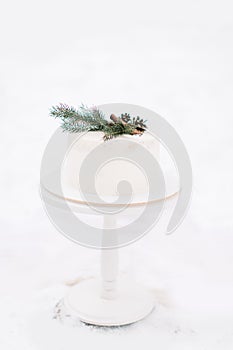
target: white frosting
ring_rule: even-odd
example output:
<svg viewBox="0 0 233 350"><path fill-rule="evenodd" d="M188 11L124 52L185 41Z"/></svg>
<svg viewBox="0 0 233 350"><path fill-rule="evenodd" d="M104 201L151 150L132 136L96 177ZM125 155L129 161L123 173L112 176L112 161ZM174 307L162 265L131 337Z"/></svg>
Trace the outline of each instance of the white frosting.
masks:
<svg viewBox="0 0 233 350"><path fill-rule="evenodd" d="M108 202L114 201L118 196L117 185L120 181L125 180L131 184L132 188L132 202L146 201L149 191L147 178L143 169L129 161L136 150L138 143L142 146L154 156L158 161L159 155L159 142L150 133L146 132L142 135L123 135L108 141L103 141L103 132L89 132L85 134L67 134L67 153L63 163L61 176L62 188L64 194L67 198L72 197L78 200L84 200L81 189L79 185L79 177L81 166L88 155L100 145L103 147L101 152L105 152L106 159L112 160L100 166L97 172L91 175L95 177L95 185L98 195L104 200ZM123 157L127 159L114 159L114 150L119 146L119 140L126 140L126 144ZM98 198L93 192L93 201L98 203ZM88 191L87 187L84 191Z"/></svg>

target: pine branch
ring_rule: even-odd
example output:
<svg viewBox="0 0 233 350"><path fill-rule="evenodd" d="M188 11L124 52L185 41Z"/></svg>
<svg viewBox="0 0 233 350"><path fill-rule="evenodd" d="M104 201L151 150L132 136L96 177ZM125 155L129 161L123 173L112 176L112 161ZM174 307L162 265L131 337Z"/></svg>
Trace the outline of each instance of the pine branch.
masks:
<svg viewBox="0 0 233 350"><path fill-rule="evenodd" d="M145 122L142 118L138 117L132 119L130 115L126 113L121 115L121 117L119 118L113 114L110 117L111 121L107 121L103 113L96 107L89 108L83 105L76 109L65 104L60 104L60 105L52 107L50 111L50 116L55 118L59 118L62 122L61 128L65 131L71 132L73 133L89 131L104 131L104 140L108 140L121 135L125 134L132 135L137 134L141 135L145 130L146 127Z"/></svg>
<svg viewBox="0 0 233 350"><path fill-rule="evenodd" d="M82 104L78 110L65 104L61 104L51 108L50 115L56 118L60 118L63 123L61 127L65 130L69 132L75 132L92 131L103 130L104 126L108 124L107 120L104 117L103 113L95 107L91 108L88 108Z"/></svg>
<svg viewBox="0 0 233 350"><path fill-rule="evenodd" d="M120 122L115 122L117 123L108 124L110 125L106 128L104 130L105 135L104 136L104 140L109 140L116 137L120 135L126 134L131 135L133 134L134 129L133 127L129 125L125 125Z"/></svg>

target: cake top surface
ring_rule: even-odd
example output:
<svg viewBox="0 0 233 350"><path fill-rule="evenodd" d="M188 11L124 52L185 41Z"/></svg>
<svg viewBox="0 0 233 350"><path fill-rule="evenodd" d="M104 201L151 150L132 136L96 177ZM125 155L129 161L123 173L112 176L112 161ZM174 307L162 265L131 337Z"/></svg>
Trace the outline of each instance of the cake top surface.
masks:
<svg viewBox="0 0 233 350"><path fill-rule="evenodd" d="M100 131L89 131L91 132L81 133L72 133L68 134L68 139L72 142L79 139L84 140L88 142L105 142L107 144L110 142L117 142L120 140L126 140L135 142L144 143L149 142L149 143L157 141L156 137L154 135L147 131L140 135L129 135L125 134L121 135L116 138L112 138L111 140L105 141L104 141L103 136L104 138L104 133Z"/></svg>

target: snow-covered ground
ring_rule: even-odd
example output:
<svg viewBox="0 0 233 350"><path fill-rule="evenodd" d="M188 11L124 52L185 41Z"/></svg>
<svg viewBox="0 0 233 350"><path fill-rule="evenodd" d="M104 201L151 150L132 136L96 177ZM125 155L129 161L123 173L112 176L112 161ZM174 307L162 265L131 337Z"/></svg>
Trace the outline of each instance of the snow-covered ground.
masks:
<svg viewBox="0 0 233 350"><path fill-rule="evenodd" d="M217 350L231 350L233 346L233 225L232 204L233 184L232 141L233 39L232 6L231 1L145 1L140 4L132 1L111 3L103 0L96 2L85 1L47 2L43 1L35 3L24 0L5 3L0 15L1 39L0 75L1 107L0 149L2 164L1 176L0 285L0 347L5 350L55 350L85 348L139 348ZM58 314L59 303L70 286L86 278L91 278L99 273L99 252L76 245L56 232L43 210L39 194L39 175L41 158L47 142L58 124L47 116L49 107L57 102L96 104L119 102L138 104L154 110L168 120L179 133L187 148L192 162L194 177L193 200L187 217L175 234L158 238L150 234L134 244L121 250L121 271L131 273L155 293L157 304L155 311L146 319L131 326L110 329L86 326L73 317L67 317L63 310Z"/></svg>

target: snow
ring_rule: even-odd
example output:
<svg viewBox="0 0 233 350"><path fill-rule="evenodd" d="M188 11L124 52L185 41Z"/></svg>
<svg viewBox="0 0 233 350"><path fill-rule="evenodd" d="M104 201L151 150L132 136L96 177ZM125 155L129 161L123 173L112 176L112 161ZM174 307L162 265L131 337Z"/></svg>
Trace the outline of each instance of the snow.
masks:
<svg viewBox="0 0 233 350"><path fill-rule="evenodd" d="M232 93L233 73L232 68L233 50L231 45L233 32L231 3L205 0L192 3L183 1L147 2L142 4L119 2L110 7L104 0L92 4L68 1L63 4L43 1L32 6L30 1L5 3L0 22L2 36L0 66L1 116L1 195L0 268L1 272L0 305L0 348L6 350L56 350L84 348L91 349L95 347L104 349L133 348L194 350L231 350L233 346L233 235L232 194L233 190L232 135ZM56 307L72 284L99 275L99 252L76 245L57 233L43 210L39 194L39 181L40 163L44 148L58 124L47 116L49 106L61 102L75 105L81 102L95 105L117 101L137 104L150 108L166 118L176 129L187 147L192 163L194 175L193 201L186 219L173 235L156 237L149 234L131 246L121 249L121 272L132 274L155 293L157 303L155 311L144 320L126 327L104 328L85 325L62 309L62 317L56 317ZM92 24L89 28L84 25L88 14Z"/></svg>
<svg viewBox="0 0 233 350"><path fill-rule="evenodd" d="M2 231L1 240L5 244L2 248L2 266L4 270L2 274L1 302L1 327L4 331L1 336L1 349L76 349L79 344L89 349L94 346L112 347L114 348L132 346L139 348L146 342L148 348L154 348L157 344L162 349L172 348L177 349L231 349L233 340L232 320L233 310L233 284L231 271L233 262L230 243L232 238L229 230L216 227L208 231L197 225L198 217L193 217L194 200L188 216L176 234L168 237L164 236L157 239L150 234L132 245L121 249L121 273L134 273L136 278L154 292L157 301L156 308L145 320L126 327L102 328L84 325L73 315L67 315L63 308L62 315L58 317L56 307L72 284L79 283L85 278L92 278L99 274L99 252L76 245L66 239L56 232L41 209L37 210L26 221L18 219L11 225L11 229Z"/></svg>

